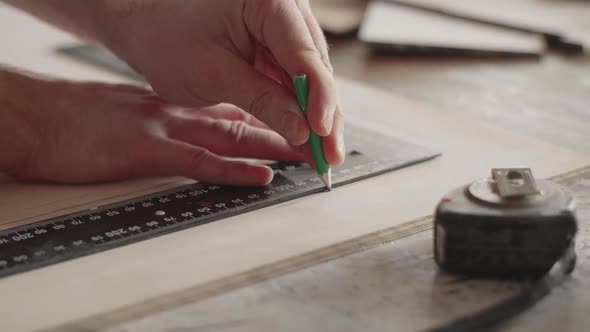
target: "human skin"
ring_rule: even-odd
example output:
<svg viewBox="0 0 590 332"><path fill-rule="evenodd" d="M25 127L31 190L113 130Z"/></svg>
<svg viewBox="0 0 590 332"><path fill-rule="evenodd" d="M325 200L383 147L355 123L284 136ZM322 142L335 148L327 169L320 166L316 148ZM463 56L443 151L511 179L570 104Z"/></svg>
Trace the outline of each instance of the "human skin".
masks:
<svg viewBox="0 0 590 332"><path fill-rule="evenodd" d="M310 127L324 137L324 150L329 164L339 165L344 159L343 121L325 41L306 1L284 0L193 0L100 0L88 1L66 0L13 0L8 2L79 35L104 45L144 75L154 91L132 86L75 82L37 77L6 69L0 70L0 130L7 139L0 143L0 169L22 180L44 180L64 182L88 182L122 179L135 176L179 175L209 182L240 185L264 185L273 178L269 167L231 159L226 157L243 157L282 160L312 160L307 141ZM301 112L294 97L291 76L303 72L309 76L311 84L308 117Z"/></svg>

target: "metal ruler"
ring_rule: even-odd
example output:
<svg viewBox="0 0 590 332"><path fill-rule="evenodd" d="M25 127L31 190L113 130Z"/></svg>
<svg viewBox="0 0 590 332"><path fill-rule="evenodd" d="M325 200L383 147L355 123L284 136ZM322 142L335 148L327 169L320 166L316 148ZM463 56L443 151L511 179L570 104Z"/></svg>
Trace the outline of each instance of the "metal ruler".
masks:
<svg viewBox="0 0 590 332"><path fill-rule="evenodd" d="M271 184L263 187L234 187L197 183L61 217L5 230L0 232L0 277L7 276L103 251L184 229L201 225L323 191L324 187L320 179L307 164L289 164L281 163L273 165L275 176ZM348 127L346 139L350 147L345 164L333 170L334 188L433 158L438 155L427 148L358 128Z"/></svg>

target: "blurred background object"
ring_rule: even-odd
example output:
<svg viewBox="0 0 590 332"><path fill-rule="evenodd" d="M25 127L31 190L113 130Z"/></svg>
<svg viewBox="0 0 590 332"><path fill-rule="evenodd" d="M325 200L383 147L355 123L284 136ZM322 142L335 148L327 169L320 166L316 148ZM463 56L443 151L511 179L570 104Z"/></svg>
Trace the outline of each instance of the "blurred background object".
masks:
<svg viewBox="0 0 590 332"><path fill-rule="evenodd" d="M365 10L367 4L367 0L311 0L311 7L322 28L327 35L334 36L354 36L358 30L363 19Z"/></svg>
<svg viewBox="0 0 590 332"><path fill-rule="evenodd" d="M513 0L315 0L312 5L320 24L328 36L353 37L356 31L360 30L359 38L376 50L404 54L456 55L505 56L539 56L549 51L570 54L579 54L590 47L590 1Z"/></svg>
<svg viewBox="0 0 590 332"><path fill-rule="evenodd" d="M385 51L398 53L448 55L540 56L545 50L545 45L541 36L502 28L477 22L459 19L438 13L408 6L400 5L385 1L370 1L359 34L360 40L367 43L377 51Z"/></svg>
<svg viewBox="0 0 590 332"><path fill-rule="evenodd" d="M459 19L468 20L541 35L545 37L549 47L553 47L568 52L580 52L585 48L590 47L590 2L579 0L471 0L389 0L392 2L436 12ZM586 12L585 17L578 14Z"/></svg>

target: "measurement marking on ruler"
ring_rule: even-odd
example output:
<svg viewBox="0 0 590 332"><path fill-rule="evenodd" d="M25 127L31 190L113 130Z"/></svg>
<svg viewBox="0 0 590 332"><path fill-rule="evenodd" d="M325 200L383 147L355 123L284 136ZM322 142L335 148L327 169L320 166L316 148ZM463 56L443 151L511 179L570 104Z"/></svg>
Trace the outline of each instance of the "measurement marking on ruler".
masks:
<svg viewBox="0 0 590 332"><path fill-rule="evenodd" d="M125 245L183 229L203 225L225 218L323 191L323 186L314 171L304 164L272 165L276 175L270 186L249 188L227 187L196 183L93 209L58 218L16 228L0 231L0 277L17 273ZM365 152L375 151L375 134L365 135L369 141L346 140L359 143L353 148L364 153L350 153L344 164L333 171L337 175L334 187L369 177L432 158L438 155L420 147L416 148L416 154L412 155L405 152L403 157L388 162L376 161L368 157L370 153ZM372 155L387 155L396 156L396 151L409 151L406 147L407 143L393 139L396 143L387 151L380 150ZM383 140L392 140L384 136Z"/></svg>

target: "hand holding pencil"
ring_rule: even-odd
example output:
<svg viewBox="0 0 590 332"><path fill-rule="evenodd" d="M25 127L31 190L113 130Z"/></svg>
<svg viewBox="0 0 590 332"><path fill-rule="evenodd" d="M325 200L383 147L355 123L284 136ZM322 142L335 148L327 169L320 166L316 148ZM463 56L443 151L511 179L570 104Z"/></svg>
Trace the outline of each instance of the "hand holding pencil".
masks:
<svg viewBox="0 0 590 332"><path fill-rule="evenodd" d="M311 149L316 170L322 180L328 191L332 189L331 176L331 168L325 157L322 137L312 130L310 132L309 142ZM309 82L305 73L295 74L294 81L294 85L296 92L298 102L303 112L307 114L308 99L309 91Z"/></svg>
<svg viewBox="0 0 590 332"><path fill-rule="evenodd" d="M0 170L20 179L81 183L150 176L182 176L210 183L252 186L269 184L274 172L267 166L236 159L245 158L286 161L308 160L325 177L329 177L329 166L341 164L344 158L343 119L325 38L313 14L308 0L272 0L266 1L232 0L159 1L155 0L69 1L4 0L9 3L72 32L101 44L143 74L153 91L133 86L74 82L57 78L47 79L0 68L0 85L10 87L0 98L0 105L4 105L4 118L0 119L0 130L10 137L24 137L0 145ZM304 72L309 83L309 92L304 114L293 93L293 76ZM21 116L21 109L32 110L26 117Z"/></svg>

